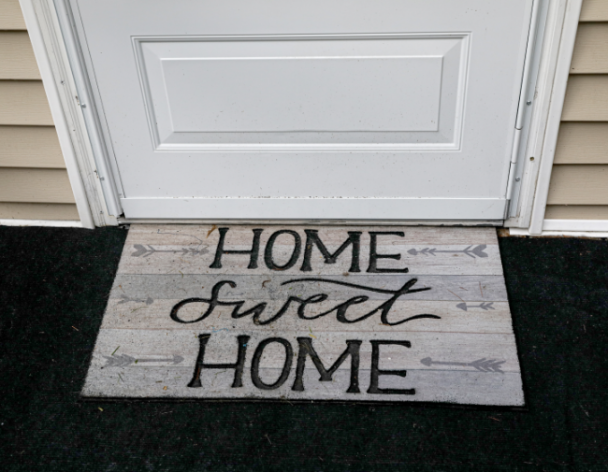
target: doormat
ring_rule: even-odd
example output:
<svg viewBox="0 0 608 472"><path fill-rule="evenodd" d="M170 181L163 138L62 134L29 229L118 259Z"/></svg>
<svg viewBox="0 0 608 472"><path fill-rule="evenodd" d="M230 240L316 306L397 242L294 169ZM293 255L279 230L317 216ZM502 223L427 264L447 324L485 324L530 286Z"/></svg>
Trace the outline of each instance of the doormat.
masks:
<svg viewBox="0 0 608 472"><path fill-rule="evenodd" d="M523 406L524 402L520 369L495 228L367 227L131 225L82 392L84 397L224 400L430 402L483 405Z"/></svg>

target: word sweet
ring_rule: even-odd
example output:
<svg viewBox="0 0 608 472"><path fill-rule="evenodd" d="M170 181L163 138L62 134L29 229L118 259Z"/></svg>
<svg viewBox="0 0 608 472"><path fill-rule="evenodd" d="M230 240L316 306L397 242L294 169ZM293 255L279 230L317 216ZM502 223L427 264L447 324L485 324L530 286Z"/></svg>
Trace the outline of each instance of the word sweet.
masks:
<svg viewBox="0 0 608 472"><path fill-rule="evenodd" d="M286 285L297 282L312 283L322 283L340 285L378 293L393 295L370 312L354 319L348 319L347 312L351 306L369 301L368 295L357 295L321 313L311 315L306 313L307 306L325 301L329 296L324 293L319 293L306 298L290 296L277 313L266 319L261 318L268 304L264 301L247 310L241 311L246 300L232 301L220 301L219 296L220 289L226 284L234 289L237 285L234 281L226 280L218 282L213 286L211 298L188 298L177 303L172 309L170 315L171 319L177 322L186 324L199 322L210 316L217 306L233 306L232 318L236 319L252 315L254 324L263 325L270 324L284 315L292 303L299 304L297 311L298 317L305 320L317 319L336 311L336 320L341 323L356 323L364 320L379 312L381 313L381 323L392 326L423 318L440 319L439 316L428 314L415 315L401 320L393 321L389 319L390 310L396 301L403 295L423 291L430 290L430 287L410 289L418 281L414 277L408 281L399 289L395 290L381 289L345 282L320 278L305 278L289 280L280 285ZM191 303L202 303L208 305L207 309L200 317L190 320L180 318L179 313L181 308Z"/></svg>

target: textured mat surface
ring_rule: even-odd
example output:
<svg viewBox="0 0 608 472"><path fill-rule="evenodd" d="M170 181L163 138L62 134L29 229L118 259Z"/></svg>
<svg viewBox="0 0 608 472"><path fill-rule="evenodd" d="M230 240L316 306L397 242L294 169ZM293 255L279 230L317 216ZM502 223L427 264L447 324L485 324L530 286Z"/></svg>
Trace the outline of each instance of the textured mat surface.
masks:
<svg viewBox="0 0 608 472"><path fill-rule="evenodd" d="M81 400L80 393L127 232L115 228L97 230L0 227L0 392L0 469L10 471L252 471L375 471L396 470L419 471L604 471L608 469L608 308L608 244L601 240L500 238L501 252L523 373L527 409L513 412L498 407L450 408L434 404L378 404L186 403L135 401L106 402Z"/></svg>
<svg viewBox="0 0 608 472"><path fill-rule="evenodd" d="M82 394L87 397L128 397L226 399L433 402L482 405L522 406L524 402L520 369L495 229L491 228L377 227L313 227L169 225L131 225Z"/></svg>

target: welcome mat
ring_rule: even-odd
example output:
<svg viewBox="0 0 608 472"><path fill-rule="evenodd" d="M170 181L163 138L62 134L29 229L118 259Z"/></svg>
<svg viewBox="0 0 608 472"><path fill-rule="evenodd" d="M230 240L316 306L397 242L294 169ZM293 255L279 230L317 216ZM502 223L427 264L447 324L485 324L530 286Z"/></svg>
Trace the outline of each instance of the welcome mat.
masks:
<svg viewBox="0 0 608 472"><path fill-rule="evenodd" d="M493 228L365 227L327 227L131 225L82 393L84 397L131 398L306 401L408 401L487 405L523 406L524 402L521 376L496 233Z"/></svg>

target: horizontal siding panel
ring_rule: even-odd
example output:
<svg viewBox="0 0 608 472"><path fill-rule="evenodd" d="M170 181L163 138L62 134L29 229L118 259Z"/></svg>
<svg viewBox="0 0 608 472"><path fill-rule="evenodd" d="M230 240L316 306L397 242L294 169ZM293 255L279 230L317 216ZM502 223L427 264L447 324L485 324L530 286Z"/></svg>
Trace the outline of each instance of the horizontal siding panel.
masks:
<svg viewBox="0 0 608 472"><path fill-rule="evenodd" d="M32 46L27 32L11 31L0 31L0 79L40 80L41 76L36 62Z"/></svg>
<svg viewBox="0 0 608 472"><path fill-rule="evenodd" d="M608 205L593 205L587 206L571 205L565 206L549 205L546 210L545 219L569 219L592 220L608 220Z"/></svg>
<svg viewBox="0 0 608 472"><path fill-rule="evenodd" d="M0 30L25 30L26 26L23 18L21 9L18 0L0 0Z"/></svg>
<svg viewBox="0 0 608 472"><path fill-rule="evenodd" d="M561 124L559 133L559 137L554 162L556 164L608 164L608 123L580 123L566 122Z"/></svg>
<svg viewBox="0 0 608 472"><path fill-rule="evenodd" d="M580 17L580 21L587 22L608 21L608 1L604 0L584 0L582 8Z"/></svg>
<svg viewBox="0 0 608 472"><path fill-rule="evenodd" d="M584 73L608 73L608 23L584 23L579 25L572 60L571 69L571 73L579 74Z"/></svg>
<svg viewBox="0 0 608 472"><path fill-rule="evenodd" d="M53 122L49 106L42 82L34 81L0 81L0 125L34 125L53 126Z"/></svg>
<svg viewBox="0 0 608 472"><path fill-rule="evenodd" d="M0 126L0 167L54 168L65 168L65 164L60 147L55 127L4 126Z"/></svg>
<svg viewBox="0 0 608 472"><path fill-rule="evenodd" d="M553 167L547 205L608 205L608 165L597 165L593 166L585 165L557 165Z"/></svg>
<svg viewBox="0 0 608 472"><path fill-rule="evenodd" d="M608 75L571 75L568 84L562 116L562 121L608 121Z"/></svg>
<svg viewBox="0 0 608 472"><path fill-rule="evenodd" d="M72 204L47 204L25 203L0 203L0 219L14 219L37 220L67 220L80 221L76 205Z"/></svg>
<svg viewBox="0 0 608 472"><path fill-rule="evenodd" d="M11 202L36 203L75 203L75 201L66 171L57 169L24 169L0 168L0 202L7 203Z"/></svg>

